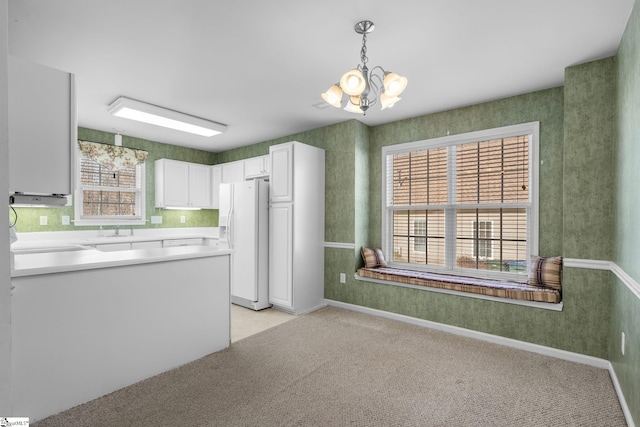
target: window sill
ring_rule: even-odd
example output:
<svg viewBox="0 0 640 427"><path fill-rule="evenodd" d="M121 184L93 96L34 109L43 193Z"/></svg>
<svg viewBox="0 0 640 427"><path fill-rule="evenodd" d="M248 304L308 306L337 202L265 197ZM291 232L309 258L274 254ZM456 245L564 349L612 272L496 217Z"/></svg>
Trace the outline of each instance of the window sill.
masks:
<svg viewBox="0 0 640 427"><path fill-rule="evenodd" d="M394 281L377 279L361 276L355 273L354 278L359 281L369 282L421 290L426 291L446 294L491 301L524 306L533 308L537 308L555 311L563 311L563 301L556 303L544 302L521 300L509 298L505 298L459 291L425 286L416 285Z"/></svg>

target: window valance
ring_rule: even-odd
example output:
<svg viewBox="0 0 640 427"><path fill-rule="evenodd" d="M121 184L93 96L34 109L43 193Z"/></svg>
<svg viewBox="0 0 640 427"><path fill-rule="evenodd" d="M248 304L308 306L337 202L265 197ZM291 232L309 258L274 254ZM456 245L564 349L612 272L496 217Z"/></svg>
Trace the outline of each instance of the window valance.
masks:
<svg viewBox="0 0 640 427"><path fill-rule="evenodd" d="M135 149L107 144L79 140L78 143L81 154L86 157L96 162L106 169L114 171L131 166L136 166L145 162L149 153L145 150Z"/></svg>

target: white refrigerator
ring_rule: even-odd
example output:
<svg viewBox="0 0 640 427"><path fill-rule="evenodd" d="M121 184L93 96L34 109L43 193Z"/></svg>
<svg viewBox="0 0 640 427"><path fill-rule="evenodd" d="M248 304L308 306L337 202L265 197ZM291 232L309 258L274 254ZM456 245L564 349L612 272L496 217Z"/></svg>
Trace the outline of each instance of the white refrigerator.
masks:
<svg viewBox="0 0 640 427"><path fill-rule="evenodd" d="M268 213L269 193L269 185L265 180L257 180L220 184L219 227L219 247L233 250L231 257L231 302L255 310L260 310L271 306L268 295L269 265L268 254L269 248L268 239L269 234L268 230L269 222Z"/></svg>

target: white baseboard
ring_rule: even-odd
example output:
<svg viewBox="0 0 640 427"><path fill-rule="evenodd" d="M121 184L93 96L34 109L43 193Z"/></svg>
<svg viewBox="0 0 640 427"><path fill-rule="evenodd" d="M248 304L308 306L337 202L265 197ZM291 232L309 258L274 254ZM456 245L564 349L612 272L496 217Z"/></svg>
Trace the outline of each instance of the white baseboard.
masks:
<svg viewBox="0 0 640 427"><path fill-rule="evenodd" d="M407 323L457 335L476 339L492 343L506 346L577 363L608 370L627 422L630 427L635 427L630 411L612 365L609 360L594 357L545 346L499 336L454 326L413 317L333 300L325 299L326 305Z"/></svg>
<svg viewBox="0 0 640 427"><path fill-rule="evenodd" d="M612 364L609 362L608 370L615 390L618 396L620 404L624 414L628 427L635 427L635 424L631 414L630 409L627 403L620 385L616 374Z"/></svg>

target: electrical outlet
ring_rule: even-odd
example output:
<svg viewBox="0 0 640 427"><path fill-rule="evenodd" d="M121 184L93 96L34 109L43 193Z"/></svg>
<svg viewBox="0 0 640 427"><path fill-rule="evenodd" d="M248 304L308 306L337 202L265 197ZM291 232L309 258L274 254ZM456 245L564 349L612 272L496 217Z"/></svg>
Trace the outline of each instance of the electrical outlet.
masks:
<svg viewBox="0 0 640 427"><path fill-rule="evenodd" d="M48 225L48 217L46 216L40 216L40 224L41 226L45 226Z"/></svg>
<svg viewBox="0 0 640 427"><path fill-rule="evenodd" d="M346 282L346 274L344 273L340 273L340 283L345 284Z"/></svg>
<svg viewBox="0 0 640 427"><path fill-rule="evenodd" d="M61 217L61 221L62 225L70 225L70 217L67 215L62 215Z"/></svg>
<svg viewBox="0 0 640 427"><path fill-rule="evenodd" d="M621 352L623 356L625 353L625 333L623 332L621 332Z"/></svg>
<svg viewBox="0 0 640 427"><path fill-rule="evenodd" d="M162 224L162 216L151 216L151 223L154 224Z"/></svg>
<svg viewBox="0 0 640 427"><path fill-rule="evenodd" d="M183 216L180 216L180 223L184 224L185 222L186 224L186 218L183 214Z"/></svg>

